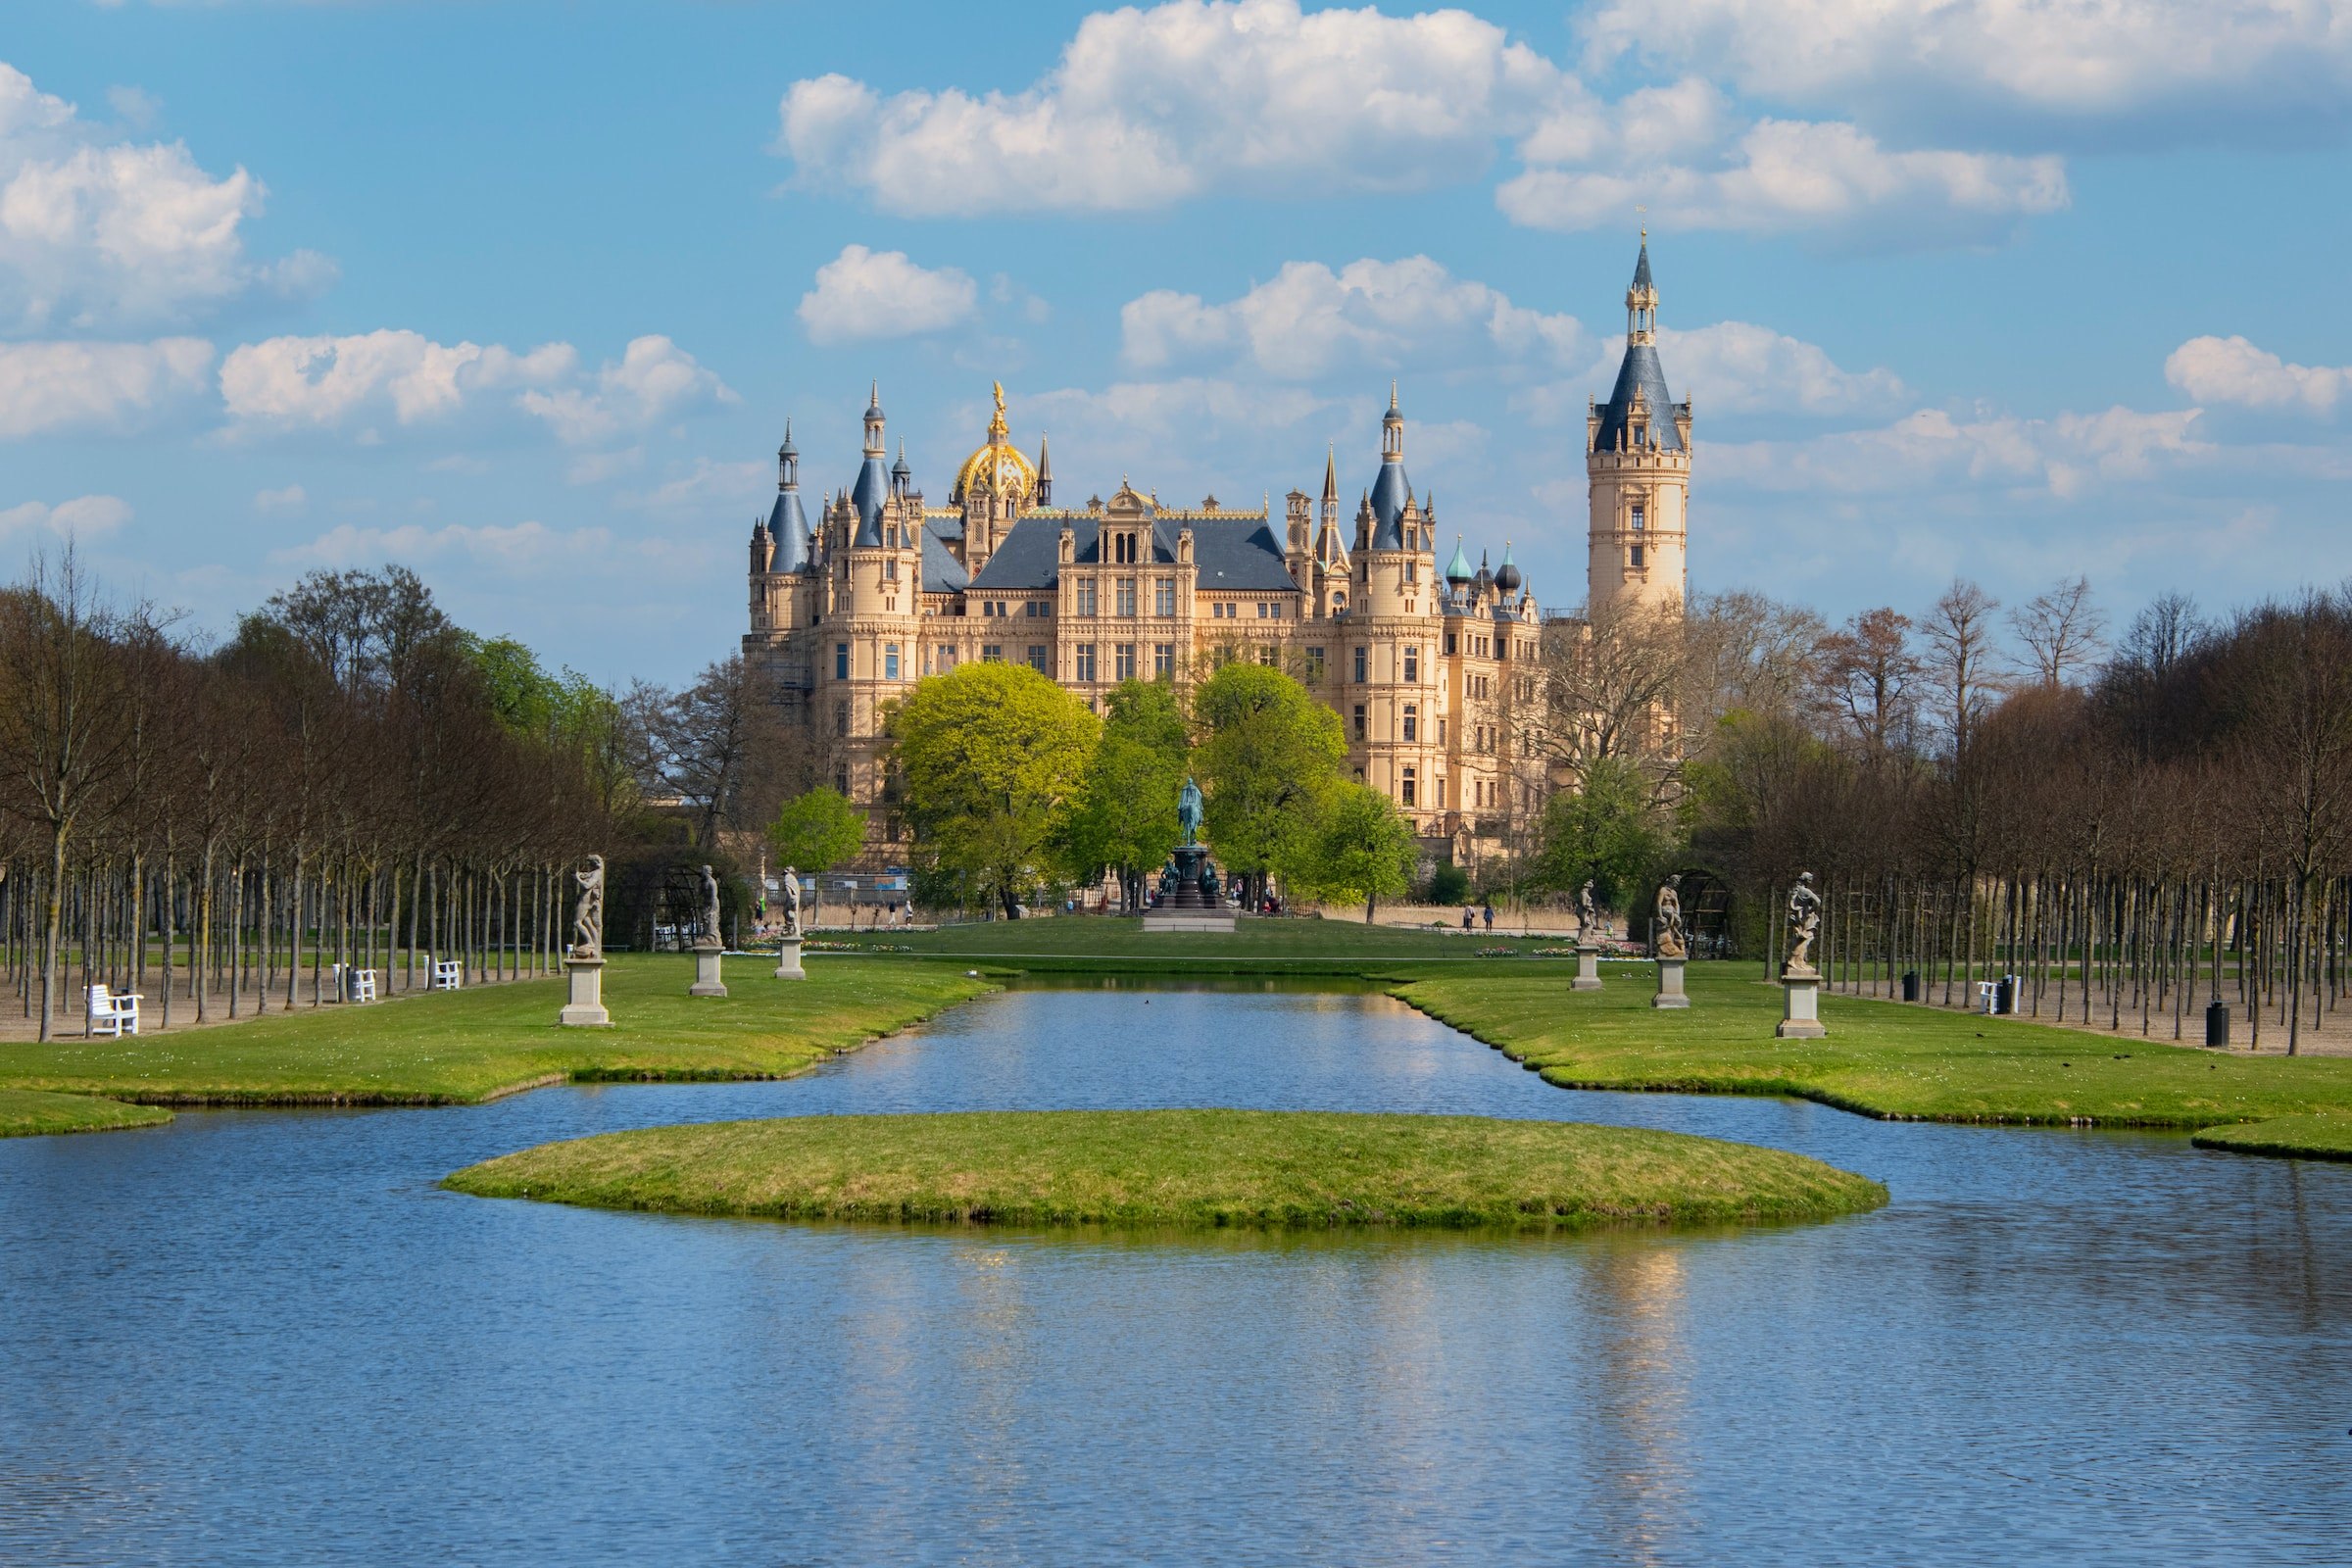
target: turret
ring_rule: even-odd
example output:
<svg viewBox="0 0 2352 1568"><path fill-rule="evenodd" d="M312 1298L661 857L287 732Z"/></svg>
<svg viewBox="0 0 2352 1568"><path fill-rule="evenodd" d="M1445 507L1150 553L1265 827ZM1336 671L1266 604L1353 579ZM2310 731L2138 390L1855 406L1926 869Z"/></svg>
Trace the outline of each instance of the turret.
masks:
<svg viewBox="0 0 2352 1568"><path fill-rule="evenodd" d="M1033 503L1040 508L1048 507L1051 503L1052 479L1048 439L1042 431Z"/></svg>
<svg viewBox="0 0 2352 1568"><path fill-rule="evenodd" d="M781 572L805 571L810 564L809 527L799 497L799 454L793 442L789 419L783 441L778 450L779 476L778 495L767 519L766 530L773 544L766 570Z"/></svg>
<svg viewBox="0 0 2352 1568"><path fill-rule="evenodd" d="M880 524L883 504L889 494L889 480L884 466L886 454L884 416L878 401L878 381L864 416L863 464L850 497L858 520L851 548L879 548L882 544Z"/></svg>
<svg viewBox="0 0 2352 1568"><path fill-rule="evenodd" d="M1589 601L1595 611L1611 606L1636 605L1661 611L1679 608L1687 591L1686 526L1690 456L1690 403L1673 401L1656 348L1658 294L1652 276L1644 232L1633 279L1627 293L1628 328L1625 354L1609 400L1588 407L1589 532Z"/></svg>

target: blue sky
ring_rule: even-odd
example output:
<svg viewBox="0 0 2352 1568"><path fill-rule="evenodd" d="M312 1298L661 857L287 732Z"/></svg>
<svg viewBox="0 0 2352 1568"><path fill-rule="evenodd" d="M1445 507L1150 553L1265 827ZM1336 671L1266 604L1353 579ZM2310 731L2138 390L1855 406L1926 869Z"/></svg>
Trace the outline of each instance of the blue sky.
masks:
<svg viewBox="0 0 2352 1568"><path fill-rule="evenodd" d="M1542 602L1568 608L1583 594L1583 404L1612 373L1640 206L1648 209L1670 383L1698 408L1690 561L1698 590L1754 587L1840 616L1882 602L1917 609L1958 571L2012 601L2080 570L2118 619L2168 588L2220 608L2351 575L2352 335L2339 260L2352 245L2352 1L1760 0L1321 11L1279 0L1135 8L597 3L14 0L0 24L0 554L20 560L71 533L109 579L215 628L311 566L410 563L473 628L514 634L602 680L684 678L741 632L743 546L789 415L812 493L852 479L869 380L935 502L985 426L990 379L1003 379L1017 439L1052 432L1058 500L1137 486L1234 503L1317 485L1329 442L1350 495L1370 482L1389 381L1401 382L1409 471L1474 554L1511 539Z"/></svg>

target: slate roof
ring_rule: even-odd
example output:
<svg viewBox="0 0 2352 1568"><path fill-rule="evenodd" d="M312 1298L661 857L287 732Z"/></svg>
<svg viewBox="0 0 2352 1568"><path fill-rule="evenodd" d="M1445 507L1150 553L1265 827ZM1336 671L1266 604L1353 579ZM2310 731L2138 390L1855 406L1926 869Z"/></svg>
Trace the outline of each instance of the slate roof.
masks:
<svg viewBox="0 0 2352 1568"><path fill-rule="evenodd" d="M1201 518L1191 521L1199 587L1202 590L1298 592L1285 565L1283 552L1268 520L1251 517L1239 519ZM1003 591L1042 590L1057 585L1059 516L1033 516L1017 519L970 585L974 590ZM1094 564L1101 563L1101 534L1104 519L1081 515L1071 519L1077 564ZM1181 523L1153 519L1152 564L1172 564Z"/></svg>
<svg viewBox="0 0 2352 1568"><path fill-rule="evenodd" d="M1599 421L1592 440L1596 450L1615 451L1625 436L1635 391L1639 387L1647 402L1649 435L1662 450L1682 451L1682 439L1673 419L1674 407L1655 348L1648 344L1630 344L1609 400L1598 408Z"/></svg>
<svg viewBox="0 0 2352 1568"><path fill-rule="evenodd" d="M926 527L921 539L921 591L927 593L962 591L968 584L968 575L960 562L937 534Z"/></svg>
<svg viewBox="0 0 2352 1568"><path fill-rule="evenodd" d="M796 491L780 491L766 525L774 544L769 570L777 572L802 570L809 564L808 545L808 527Z"/></svg>
<svg viewBox="0 0 2352 1568"><path fill-rule="evenodd" d="M1399 550L1404 547L1399 519L1411 496L1411 489L1400 460L1393 462L1384 459L1370 493L1370 500L1376 522L1371 548L1375 550Z"/></svg>
<svg viewBox="0 0 2352 1568"><path fill-rule="evenodd" d="M880 548L883 542L878 522L888 491L887 476L880 454L865 457L851 498L860 520L852 548Z"/></svg>

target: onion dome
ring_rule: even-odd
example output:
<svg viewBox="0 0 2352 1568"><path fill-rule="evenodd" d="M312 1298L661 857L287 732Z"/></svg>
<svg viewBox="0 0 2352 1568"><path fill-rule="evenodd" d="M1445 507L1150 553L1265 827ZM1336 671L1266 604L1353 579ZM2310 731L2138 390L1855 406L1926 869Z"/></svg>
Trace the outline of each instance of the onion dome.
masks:
<svg viewBox="0 0 2352 1568"><path fill-rule="evenodd" d="M1469 582L1474 575L1465 555L1460 536L1457 532L1456 548L1446 569L1445 575L1448 582L1457 586Z"/></svg>
<svg viewBox="0 0 2352 1568"><path fill-rule="evenodd" d="M1496 586L1507 594L1513 594L1521 589L1524 579L1520 569L1514 563L1510 543L1506 541L1505 553L1503 561L1494 579Z"/></svg>
<svg viewBox="0 0 2352 1568"><path fill-rule="evenodd" d="M950 494L950 505L962 506L970 496L984 494L1009 497L1016 512L1026 508L1036 493L1040 474L1028 458L1009 442L1002 383L992 383L996 405L985 442L968 456L960 466Z"/></svg>

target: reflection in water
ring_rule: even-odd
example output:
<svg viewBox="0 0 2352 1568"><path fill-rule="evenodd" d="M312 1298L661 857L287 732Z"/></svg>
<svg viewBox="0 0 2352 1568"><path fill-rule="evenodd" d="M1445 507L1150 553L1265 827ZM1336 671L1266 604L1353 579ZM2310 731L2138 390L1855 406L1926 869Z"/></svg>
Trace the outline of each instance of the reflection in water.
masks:
<svg viewBox="0 0 2352 1568"><path fill-rule="evenodd" d="M791 1083L549 1090L475 1108L353 1113L196 1112L154 1132L0 1143L0 1563L2336 1563L2352 1521L2352 1170L2193 1152L2181 1138L1878 1123L1785 1101L1568 1094L1381 996L1239 991L1056 990L999 995ZM1888 1182L1892 1207L1838 1223L1678 1234L1632 1229L1577 1237L1018 1234L675 1219L463 1199L432 1186L449 1169L529 1144L628 1126L789 1113L1159 1104L1411 1110L1627 1122L1789 1147Z"/></svg>

